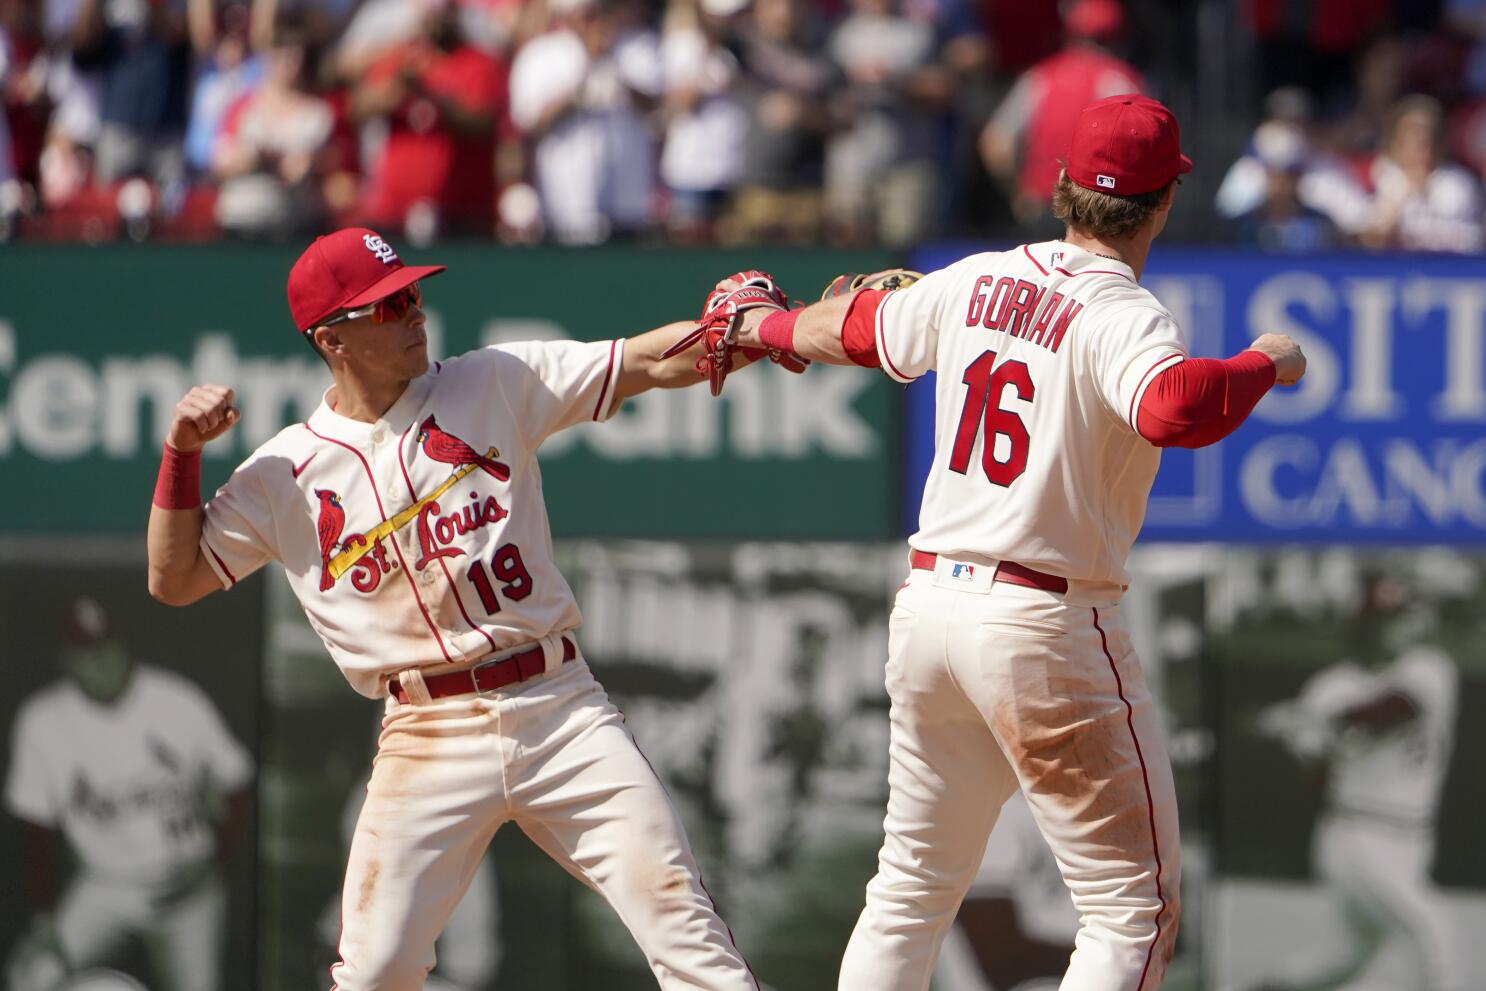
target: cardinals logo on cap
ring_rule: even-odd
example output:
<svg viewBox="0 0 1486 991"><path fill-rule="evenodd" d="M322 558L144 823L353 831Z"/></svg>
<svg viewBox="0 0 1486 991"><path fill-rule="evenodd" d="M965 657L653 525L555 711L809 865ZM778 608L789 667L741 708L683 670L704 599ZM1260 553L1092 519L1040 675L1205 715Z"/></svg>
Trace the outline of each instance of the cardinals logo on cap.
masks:
<svg viewBox="0 0 1486 991"><path fill-rule="evenodd" d="M391 245L378 235L374 234L365 234L362 239L365 246L371 252L382 262L389 265L399 259Z"/></svg>

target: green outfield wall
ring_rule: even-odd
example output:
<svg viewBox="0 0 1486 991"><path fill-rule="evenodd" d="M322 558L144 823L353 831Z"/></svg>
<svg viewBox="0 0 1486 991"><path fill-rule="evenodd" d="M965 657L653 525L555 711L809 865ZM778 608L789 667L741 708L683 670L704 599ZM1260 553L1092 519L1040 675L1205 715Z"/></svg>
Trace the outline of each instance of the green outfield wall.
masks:
<svg viewBox="0 0 1486 991"><path fill-rule="evenodd" d="M244 419L230 437L209 447L204 480L214 486L259 443L309 414L329 382L324 366L297 337L282 292L294 249L239 244L213 247L9 247L0 252L0 476L0 533L126 534L143 531L161 441L175 402L193 382L217 381L237 388ZM771 365L732 379L720 403L702 387L640 396L608 424L580 427L550 440L541 457L552 525L558 535L871 539L893 535L896 516L898 389L880 376L852 368L814 367L798 378ZM506 250L476 245L449 245L403 256L412 263L445 262L450 270L425 287L435 357L501 341L551 337L588 339L633 335L665 322L693 317L714 281L742 267L766 267L797 294L810 295L841 271L876 270L891 261L886 254L775 250L744 253L625 247L577 252L558 249ZM768 510L782 486L817 495L786 516Z"/></svg>

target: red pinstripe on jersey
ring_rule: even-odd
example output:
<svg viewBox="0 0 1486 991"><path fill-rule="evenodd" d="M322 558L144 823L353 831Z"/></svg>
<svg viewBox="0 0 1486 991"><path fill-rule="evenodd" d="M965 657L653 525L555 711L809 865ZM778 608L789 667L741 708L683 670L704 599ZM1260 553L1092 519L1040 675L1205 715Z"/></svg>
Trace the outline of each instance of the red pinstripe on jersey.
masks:
<svg viewBox="0 0 1486 991"><path fill-rule="evenodd" d="M1028 259L1039 271L1044 276L1049 275L1048 271L1032 254L1029 246L1024 244L1022 249Z"/></svg>
<svg viewBox="0 0 1486 991"><path fill-rule="evenodd" d="M1132 428L1138 429L1136 409L1139 405L1139 401L1151 379L1160 371L1174 363L1185 360L1185 356L1178 353L1167 353L1155 362L1142 377L1138 386L1132 396L1127 418Z"/></svg>
<svg viewBox="0 0 1486 991"><path fill-rule="evenodd" d="M610 351L602 388L592 418L595 422L599 420L604 408L604 402L609 393L610 382L613 375L615 355L619 340L610 341Z"/></svg>
<svg viewBox="0 0 1486 991"><path fill-rule="evenodd" d="M439 557L438 562L450 584L458 610L466 623L473 630L479 632L489 644L492 650L496 649L496 643L484 628L477 625L471 618L465 607L459 592L459 588L449 570L445 558ZM399 466L411 499L415 501L419 498L411 480L404 455L408 434L418 422L415 418L400 437L398 453ZM392 541L395 545L395 536Z"/></svg>
<svg viewBox="0 0 1486 991"><path fill-rule="evenodd" d="M202 542L223 573L227 576L230 582L235 585L238 581L222 559L217 553L203 537Z"/></svg>
<svg viewBox="0 0 1486 991"><path fill-rule="evenodd" d="M424 620L433 634L446 661L454 660L418 591L417 586L407 562L395 537L390 541L401 565L401 570L409 584ZM337 445L351 452L361 464L377 503L379 514L383 520L388 518L373 474L363 454L351 445L332 437L321 434L306 424L306 429L320 440Z"/></svg>

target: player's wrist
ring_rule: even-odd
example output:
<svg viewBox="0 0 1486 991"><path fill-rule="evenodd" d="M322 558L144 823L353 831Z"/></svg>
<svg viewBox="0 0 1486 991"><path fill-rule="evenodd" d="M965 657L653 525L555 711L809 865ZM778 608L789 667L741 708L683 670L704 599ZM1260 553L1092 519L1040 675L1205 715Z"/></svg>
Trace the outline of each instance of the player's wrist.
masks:
<svg viewBox="0 0 1486 991"><path fill-rule="evenodd" d="M192 509L201 505L201 448L181 450L168 441L163 446L161 464L152 503L161 509L172 510Z"/></svg>
<svg viewBox="0 0 1486 991"><path fill-rule="evenodd" d="M768 313L757 326L757 337L761 345L768 348L789 352L794 352L795 325L802 310L779 310Z"/></svg>
<svg viewBox="0 0 1486 991"><path fill-rule="evenodd" d="M1231 365L1235 370L1242 371L1261 370L1267 368L1272 369L1278 366L1275 356L1257 347L1251 347L1235 355L1230 361Z"/></svg>

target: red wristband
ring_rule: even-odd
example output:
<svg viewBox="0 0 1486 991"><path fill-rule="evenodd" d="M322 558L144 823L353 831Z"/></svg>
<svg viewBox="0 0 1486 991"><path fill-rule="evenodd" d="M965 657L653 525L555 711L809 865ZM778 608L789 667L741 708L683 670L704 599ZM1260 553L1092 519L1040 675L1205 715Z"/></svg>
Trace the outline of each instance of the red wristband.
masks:
<svg viewBox="0 0 1486 991"><path fill-rule="evenodd" d="M183 510L196 508L201 505L201 451L180 452L168 444L164 446L161 465L153 498L154 505L167 510Z"/></svg>
<svg viewBox="0 0 1486 991"><path fill-rule="evenodd" d="M788 311L782 310L771 313L759 326L758 334L761 342L765 347L790 352L794 352L794 337L795 323L802 310L797 309Z"/></svg>

